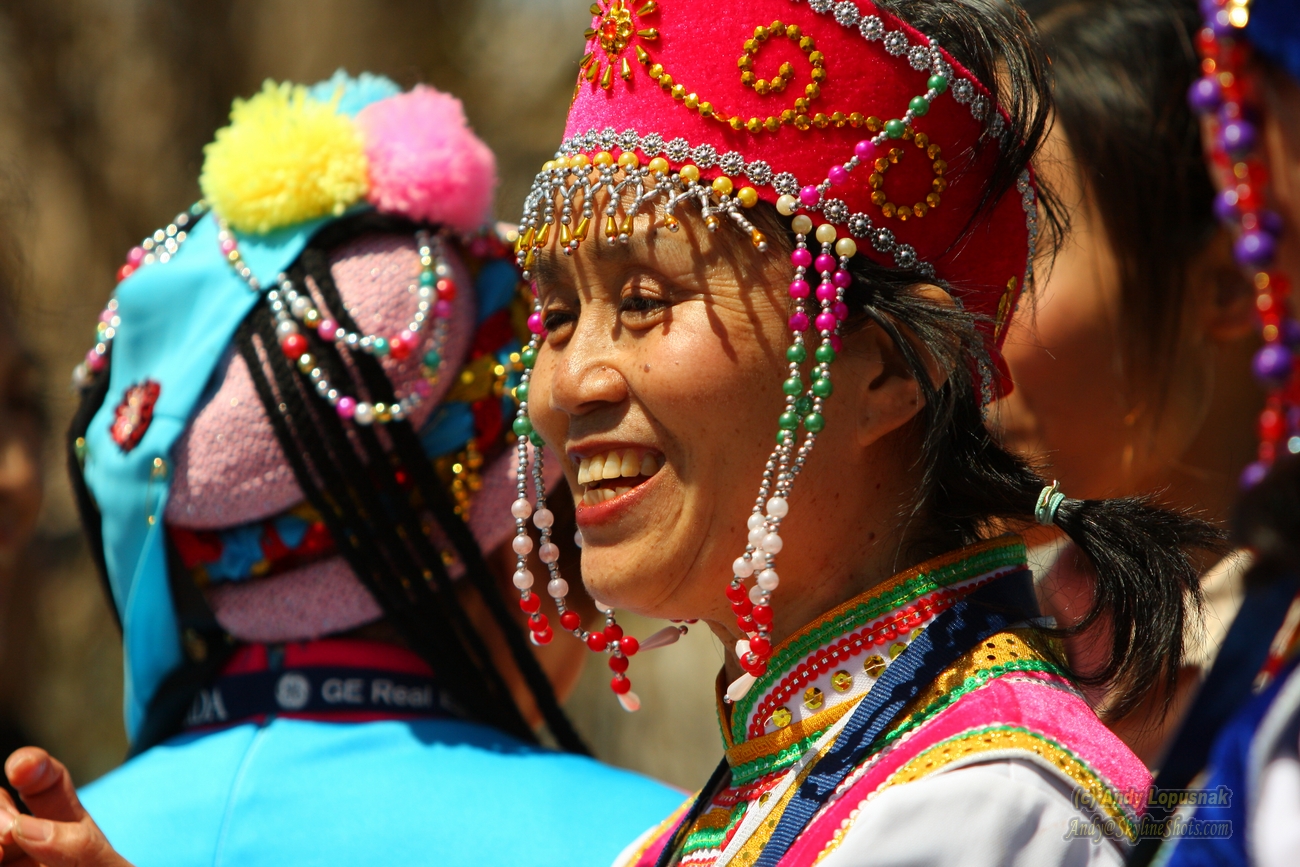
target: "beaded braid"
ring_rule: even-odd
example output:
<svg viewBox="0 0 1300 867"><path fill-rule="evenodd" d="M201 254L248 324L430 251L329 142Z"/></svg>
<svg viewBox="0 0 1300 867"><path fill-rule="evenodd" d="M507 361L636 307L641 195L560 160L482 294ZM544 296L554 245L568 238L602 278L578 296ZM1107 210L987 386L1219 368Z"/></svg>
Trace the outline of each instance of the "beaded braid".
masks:
<svg viewBox="0 0 1300 867"><path fill-rule="evenodd" d="M276 345L274 301L251 316L264 352L260 357L250 339L243 340L258 391L304 491L326 518L344 556L409 643L446 678L451 695L471 716L529 741L534 739L481 639L457 603L441 555L424 533L419 515L395 475L404 469L457 551L474 586L497 619L536 702L558 743L573 752L587 751L558 706L549 684L504 609L483 556L430 467L409 424L386 425L398 462L370 427L352 427L362 453L358 455L337 412L314 411L324 404L304 398L304 383L282 352L264 351ZM355 330L330 275L327 250L365 231L413 232L414 224L364 214L321 231L290 270L289 280L305 287L308 275L343 328ZM361 382L374 400L392 402L392 386L374 357L352 353ZM312 348L331 381L340 382L353 378L333 344L322 339ZM261 357L270 364L274 381L266 380ZM295 418L313 420L304 426L292 423Z"/></svg>
<svg viewBox="0 0 1300 867"><path fill-rule="evenodd" d="M556 742L570 752L587 753L587 748L560 707L552 686L507 610L482 551L466 524L454 511L455 505L434 472L413 429L408 425L389 425L385 428L394 448L423 502L438 523L466 569L467 574L505 638L513 658ZM311 265L312 280L329 307L338 312L338 322L348 329L356 329L333 280L325 251L367 230L401 234L414 230L415 226L400 219L369 214L325 228L304 252L303 263ZM392 402L392 384L375 358L357 353L354 357L363 384L375 400ZM410 536L425 556L441 566L441 556L422 531ZM357 428L358 434L372 445L372 453L384 454L373 428ZM396 499L404 504L408 499L398 490Z"/></svg>
<svg viewBox="0 0 1300 867"><path fill-rule="evenodd" d="M372 465L363 464L340 425L334 431L326 413L312 413L299 388L299 380L287 360L272 350L275 331L265 308L258 306L236 340L247 362L256 388L305 496L320 512L345 559L415 651L434 665L457 703L473 717L525 738L529 732L517 710L508 706L508 692L489 666L485 653L475 653L465 635L469 627L462 611L450 609L447 592L432 593L425 580L410 581L407 576L424 573L397 534L393 502L381 502L370 444L363 445ZM426 564L433 579L450 586L440 560ZM322 352L321 361L342 370L341 360ZM263 365L263 356L271 368L269 376Z"/></svg>
<svg viewBox="0 0 1300 867"><path fill-rule="evenodd" d="M786 353L790 376L784 381L785 409L779 420L778 444L767 461L755 506L747 522L749 533L745 553L733 563L733 579L726 592L739 626L748 637L736 642L736 655L746 673L730 685L726 694L733 701L739 700L764 672L772 650L770 628L772 620L771 593L780 585L774 559L785 546L779 532L781 522L788 514L791 489L824 426L824 402L834 392L829 369L841 348L840 325L849 315L843 294L852 281L846 268L857 247L851 237L839 238L834 225L822 224L814 235L821 249L815 260L807 246L808 236L813 231L811 219L804 214L794 217L795 249L790 258L795 272L788 291L795 309L789 320L792 342ZM815 294L820 310L812 324L819 338L808 386L804 386L800 367L808 358L805 336L810 324L806 306L811 290L806 278L810 265L821 278ZM795 450L796 432L801 424L805 428L804 440ZM747 590L743 581L756 574L755 584Z"/></svg>

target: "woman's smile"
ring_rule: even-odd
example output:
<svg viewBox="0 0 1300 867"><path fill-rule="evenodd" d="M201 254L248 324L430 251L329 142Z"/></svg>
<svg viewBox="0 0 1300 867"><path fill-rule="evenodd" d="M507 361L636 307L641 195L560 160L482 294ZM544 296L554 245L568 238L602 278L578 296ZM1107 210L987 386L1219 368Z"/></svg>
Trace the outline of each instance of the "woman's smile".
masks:
<svg viewBox="0 0 1300 867"><path fill-rule="evenodd" d="M617 447L601 447L585 456L577 452L570 452L570 460L577 469L577 488L575 492L578 524L583 528L616 522L647 496L655 484L664 465L663 455L648 447L622 445Z"/></svg>

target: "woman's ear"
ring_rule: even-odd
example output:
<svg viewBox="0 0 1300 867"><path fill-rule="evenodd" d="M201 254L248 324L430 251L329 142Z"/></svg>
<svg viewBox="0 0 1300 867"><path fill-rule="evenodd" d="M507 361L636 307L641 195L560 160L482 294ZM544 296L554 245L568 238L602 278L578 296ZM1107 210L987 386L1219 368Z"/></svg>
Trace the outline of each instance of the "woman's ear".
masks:
<svg viewBox="0 0 1300 867"><path fill-rule="evenodd" d="M859 445L867 446L908 423L918 415L925 405L924 393L917 381L907 356L887 329L873 321L858 338L864 341L866 368L856 380L860 383L856 397L857 403L855 412ZM950 372L930 348L924 344L909 327L892 319L893 329L919 359L934 389L938 389L945 383ZM907 289L909 294L936 306L955 308L955 302L949 294L938 286L925 284Z"/></svg>

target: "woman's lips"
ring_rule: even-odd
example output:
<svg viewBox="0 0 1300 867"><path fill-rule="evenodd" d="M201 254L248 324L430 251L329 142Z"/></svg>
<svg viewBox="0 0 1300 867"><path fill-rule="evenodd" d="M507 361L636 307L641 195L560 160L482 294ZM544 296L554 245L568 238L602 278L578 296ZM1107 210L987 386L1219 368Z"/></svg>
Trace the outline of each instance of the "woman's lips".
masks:
<svg viewBox="0 0 1300 867"><path fill-rule="evenodd" d="M643 448L625 448L605 451L578 460L578 482L583 491L577 498L577 520L580 525L591 526L613 520L645 495L663 466L662 457L657 453Z"/></svg>

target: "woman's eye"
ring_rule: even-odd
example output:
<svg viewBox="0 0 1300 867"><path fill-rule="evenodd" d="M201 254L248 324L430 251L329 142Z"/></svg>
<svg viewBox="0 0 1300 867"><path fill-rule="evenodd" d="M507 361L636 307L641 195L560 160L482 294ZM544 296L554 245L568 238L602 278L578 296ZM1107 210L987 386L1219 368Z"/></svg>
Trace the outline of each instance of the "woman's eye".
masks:
<svg viewBox="0 0 1300 867"><path fill-rule="evenodd" d="M556 331L573 321L576 317L572 312L558 308L553 308L544 312L543 321L544 326L548 332Z"/></svg>
<svg viewBox="0 0 1300 867"><path fill-rule="evenodd" d="M620 313L627 313L635 315L643 315L653 313L668 306L667 302L662 299L643 295L625 296L620 303Z"/></svg>

